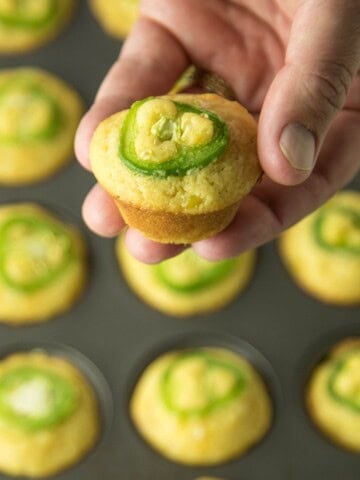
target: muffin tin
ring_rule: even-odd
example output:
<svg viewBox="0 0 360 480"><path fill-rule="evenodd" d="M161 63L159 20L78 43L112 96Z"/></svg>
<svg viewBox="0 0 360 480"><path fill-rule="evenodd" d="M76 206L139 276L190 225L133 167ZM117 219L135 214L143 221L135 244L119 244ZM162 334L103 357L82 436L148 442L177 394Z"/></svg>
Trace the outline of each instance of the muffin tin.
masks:
<svg viewBox="0 0 360 480"><path fill-rule="evenodd" d="M329 443L309 420L304 407L304 389L311 369L332 344L345 337L360 334L360 310L326 306L307 296L294 285L281 263L274 242L260 249L254 278L243 295L222 311L199 319L179 320L162 315L143 304L130 291L118 270L113 241L98 238L83 228L91 253L89 281L85 294L70 312L42 325L14 328L0 325L0 357L14 351L38 347L64 355L76 364L92 382L99 396L103 420L103 436L93 453L76 466L56 477L62 480L92 480L121 478L125 480L190 480L206 475L232 480L301 480L338 479L358 480L360 473L360 457ZM167 349L198 345L226 346L242 353L255 364L264 376L274 400L276 413L271 431L262 442L242 458L214 468L190 468L170 462L153 451L137 434L128 415L128 401L134 383L147 363ZM34 65L50 70L74 86L89 105L103 76L117 56L120 45L101 31L83 0L72 24L55 42L30 55L0 59L1 68L22 65ZM23 188L0 188L0 203L24 200L37 201L62 213L65 218L81 226L80 211L82 200L95 179L74 163L46 182ZM349 186L360 190L360 176ZM82 355L98 366L93 367Z"/></svg>

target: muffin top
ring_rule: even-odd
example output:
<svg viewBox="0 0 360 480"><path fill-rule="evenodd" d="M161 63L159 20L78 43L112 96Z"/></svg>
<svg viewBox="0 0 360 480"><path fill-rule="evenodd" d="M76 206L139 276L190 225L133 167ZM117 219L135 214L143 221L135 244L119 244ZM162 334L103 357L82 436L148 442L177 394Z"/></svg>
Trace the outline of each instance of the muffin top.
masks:
<svg viewBox="0 0 360 480"><path fill-rule="evenodd" d="M91 385L81 371L67 359L40 349L16 352L0 360L0 471L9 475L36 478L46 478L74 464L95 444L100 432L100 423L97 397Z"/></svg>
<svg viewBox="0 0 360 480"><path fill-rule="evenodd" d="M30 50L46 42L54 36L70 18L78 0L0 0L0 53L10 54Z"/></svg>
<svg viewBox="0 0 360 480"><path fill-rule="evenodd" d="M327 392L333 402L335 402L339 408L344 409L353 414L360 415L360 338L352 338L344 340L334 347L325 363L321 366L327 373L327 383L326 381ZM360 447L360 438L359 440L359 449Z"/></svg>
<svg viewBox="0 0 360 480"><path fill-rule="evenodd" d="M78 232L73 227L65 225L38 205L25 203L2 206L0 208L0 284L1 288L7 288L26 295L34 293L58 281L66 272L72 262L77 261L83 257L83 244Z"/></svg>
<svg viewBox="0 0 360 480"><path fill-rule="evenodd" d="M137 427L149 442L167 456L177 461L188 464L207 465L220 463L244 452L262 438L270 427L272 415L271 401L264 384L256 370L240 355L222 348L204 347L169 352L160 356L146 368L135 388L131 402L131 413Z"/></svg>
<svg viewBox="0 0 360 480"><path fill-rule="evenodd" d="M38 355L23 355L22 362L14 362L15 357L18 361L20 356L14 357L1 365L0 372L0 422L7 426L30 434L55 428L65 422L79 406L79 390L68 379L59 373L57 368L53 368L49 362L50 368L37 365L37 360L42 357ZM14 367L6 367L13 363Z"/></svg>
<svg viewBox="0 0 360 480"><path fill-rule="evenodd" d="M128 34L139 15L140 5L140 0L90 0L90 4L94 13L105 30L112 36L122 39Z"/></svg>
<svg viewBox="0 0 360 480"><path fill-rule="evenodd" d="M307 404L309 413L316 424L330 439L344 447L356 452L360 452L360 438L359 434L360 428L360 337L355 337L342 340L331 350L329 355L316 367L310 378L307 393Z"/></svg>
<svg viewBox="0 0 360 480"><path fill-rule="evenodd" d="M0 154L2 159L0 165L0 183L12 185L25 184L40 180L50 175L72 158L74 136L83 111L83 103L77 93L66 83L50 73L40 69L31 67L16 68L0 70Z"/></svg>
<svg viewBox="0 0 360 480"><path fill-rule="evenodd" d="M280 239L280 245L284 260L294 277L304 288L325 301L333 303L345 304L360 303L360 193L355 191L340 191L332 198L316 211L285 232Z"/></svg>
<svg viewBox="0 0 360 480"><path fill-rule="evenodd" d="M125 202L155 210L164 210L175 213L184 212L197 214L221 209L237 202L250 191L261 174L256 151L256 122L238 102L231 102L213 94L194 95L180 94L176 95L147 99L135 103L130 110L116 114L103 122L98 128L93 138L90 155L93 170L99 181L111 195Z"/></svg>

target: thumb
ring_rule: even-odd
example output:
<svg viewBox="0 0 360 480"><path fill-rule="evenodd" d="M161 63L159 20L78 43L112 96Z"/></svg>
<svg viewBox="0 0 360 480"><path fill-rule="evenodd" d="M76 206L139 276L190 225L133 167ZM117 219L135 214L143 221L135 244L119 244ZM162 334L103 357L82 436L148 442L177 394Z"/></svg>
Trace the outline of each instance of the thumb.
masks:
<svg viewBox="0 0 360 480"><path fill-rule="evenodd" d="M291 185L301 183L309 176L315 165L317 156L331 123L337 113L343 106L360 63L360 2L356 0L302 0L294 18L284 66L275 78L266 96L259 122L259 153L263 168L270 178L280 184ZM360 98L360 90L356 93Z"/></svg>

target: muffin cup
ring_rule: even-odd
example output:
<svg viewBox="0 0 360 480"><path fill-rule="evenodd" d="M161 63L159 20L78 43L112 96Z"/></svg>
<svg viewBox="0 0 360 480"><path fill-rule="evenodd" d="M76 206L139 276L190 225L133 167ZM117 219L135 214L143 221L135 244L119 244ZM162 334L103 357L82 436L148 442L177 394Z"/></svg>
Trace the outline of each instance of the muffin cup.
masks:
<svg viewBox="0 0 360 480"><path fill-rule="evenodd" d="M226 228L232 221L237 211L240 202L231 205L223 209L209 213L199 214L193 214L175 213L160 211L159 212L140 208L122 201L118 199L114 199L117 206L125 222L141 232L150 239L161 243L186 244L192 243L215 235Z"/></svg>

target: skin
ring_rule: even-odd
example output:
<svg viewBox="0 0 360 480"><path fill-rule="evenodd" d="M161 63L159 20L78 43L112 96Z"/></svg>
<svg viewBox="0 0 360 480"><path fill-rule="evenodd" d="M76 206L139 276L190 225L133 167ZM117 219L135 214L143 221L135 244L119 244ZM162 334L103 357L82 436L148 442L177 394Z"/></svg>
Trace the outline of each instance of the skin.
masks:
<svg viewBox="0 0 360 480"><path fill-rule="evenodd" d="M93 105L82 121L76 138L76 153L84 168L89 168L88 154L90 139L98 123L114 112L128 108L133 101L151 95L160 95L167 92L187 66L192 63L222 76L235 92L237 99L259 118L258 152L265 174L262 181L242 203L233 223L224 231L212 238L197 243L192 246L200 256L212 260L230 257L265 243L318 207L355 176L360 166L360 0L219 0L194 1L190 0L143 0L140 18L124 46L119 57L103 81ZM125 225L115 206L104 191L97 184L84 201L83 214L87 225L98 234L109 237L117 234ZM295 122L305 126L315 135L316 157L313 167L307 170L293 168L280 148L280 138L285 126ZM128 229L126 243L131 253L142 262L155 263L178 253L179 247L157 244L143 237L136 231Z"/></svg>

